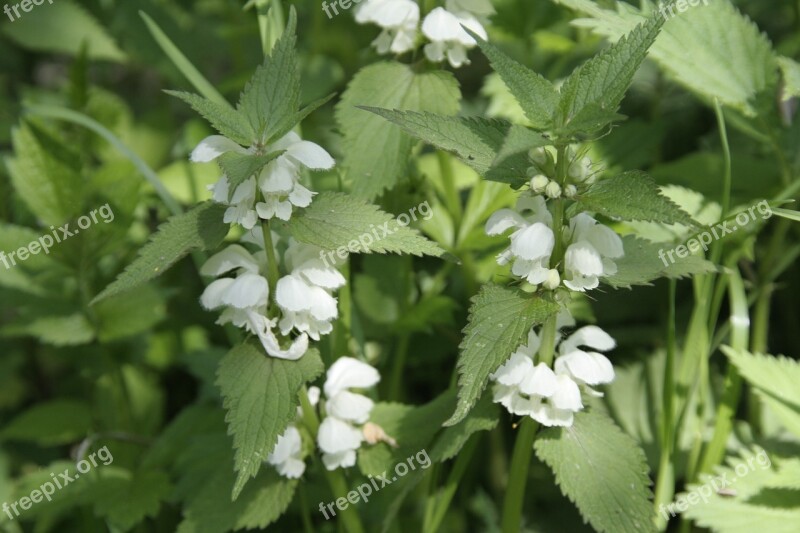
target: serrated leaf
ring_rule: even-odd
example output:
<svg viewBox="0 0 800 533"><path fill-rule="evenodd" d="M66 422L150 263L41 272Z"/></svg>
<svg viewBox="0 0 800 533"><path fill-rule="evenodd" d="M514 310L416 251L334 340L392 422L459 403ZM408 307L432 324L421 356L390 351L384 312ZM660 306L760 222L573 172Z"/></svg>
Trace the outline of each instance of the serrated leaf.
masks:
<svg viewBox="0 0 800 533"><path fill-rule="evenodd" d="M127 57L117 46L112 37L85 8L69 0L60 0L55 2L49 1L46 6L38 7L29 14L22 13L20 17L3 26L3 33L20 46L31 50L47 52L65 53L75 56L79 54L82 46L86 43L88 58L121 62Z"/></svg>
<svg viewBox="0 0 800 533"><path fill-rule="evenodd" d="M527 145L528 149L548 144L547 140L535 133L520 126L511 125L508 121L478 117L452 117L428 113L408 112L370 107L362 107L381 116L400 126L405 132L442 150L452 153L486 179L508 183L518 188L528 181L526 170L530 164L526 154L520 155L523 150L522 146Z"/></svg>
<svg viewBox="0 0 800 533"><path fill-rule="evenodd" d="M698 223L687 213L662 193L653 179L642 171L630 171L617 176L599 181L576 199L580 210L596 212L616 220L657 222L667 224L679 223L688 226L698 227Z"/></svg>
<svg viewBox="0 0 800 533"><path fill-rule="evenodd" d="M367 67L358 72L349 85L336 109L336 117L344 135L344 157L343 166L353 183L353 192L363 198L372 199L393 186L405 175L413 140L395 126L376 116L356 107L360 106L415 111L426 111L443 115L455 115L459 109L460 92L453 76L445 71L416 72L412 66L393 62L381 62Z"/></svg>
<svg viewBox="0 0 800 533"><path fill-rule="evenodd" d="M557 129L569 127L572 121L578 119L586 124L585 113L596 118L601 111L612 113L616 112L637 70L646 57L648 50L655 40L663 23L661 18L653 18L636 28L629 34L576 69L564 83L561 89L556 122Z"/></svg>
<svg viewBox="0 0 800 533"><path fill-rule="evenodd" d="M445 422L445 426L452 426L464 419L480 397L488 381L489 377L516 350L532 327L542 323L559 309L558 304L545 300L540 297L526 294L518 290L489 284L483 286L480 293L472 299L468 324L463 331L464 337L459 349L460 353L457 365L459 377L459 394L457 406L452 416Z"/></svg>
<svg viewBox="0 0 800 533"><path fill-rule="evenodd" d="M224 205L208 202L198 205L188 212L170 218L166 223L162 224L150 240L141 250L138 257L113 282L94 298L92 304L104 299L136 288L162 274L178 261L194 250L212 250L218 247L226 236L229 229L228 225L223 223Z"/></svg>
<svg viewBox="0 0 800 533"><path fill-rule="evenodd" d="M233 437L235 453L235 470L238 475L233 488L232 499L236 499L249 479L257 474L263 462L274 447L279 436L296 417L299 403L298 393L304 385L322 373L324 367L317 350L312 349L296 362L270 357L254 344L246 343L233 348L223 359L219 366L217 383L223 395L229 434Z"/></svg>
<svg viewBox="0 0 800 533"><path fill-rule="evenodd" d="M178 91L165 91L166 93L179 98L190 105L193 109L206 119L220 134L243 146L249 146L256 140L257 136L245 115L240 111L235 109L229 105L221 104L194 94Z"/></svg>
<svg viewBox="0 0 800 533"><path fill-rule="evenodd" d="M648 285L652 281L662 277L677 279L716 271L714 264L701 257L690 255L684 259L679 258L674 262L670 262L666 252L673 249L666 243L654 243L637 237L633 235L625 235L623 241L624 257L615 260L617 272L603 280L615 288L629 288L634 285Z"/></svg>
<svg viewBox="0 0 800 533"><path fill-rule="evenodd" d="M490 395L484 395L469 412L465 418L453 426L444 428L436 440L434 445L430 452L431 459L436 462L448 460L456 456L472 435L480 431L490 431L496 426L499 420L499 406L493 402Z"/></svg>
<svg viewBox="0 0 800 533"><path fill-rule="evenodd" d="M48 225L62 225L79 213L82 207L81 196L83 181L76 163L61 140L40 128L23 123L20 127L12 131L14 156L8 163L14 189L37 217Z"/></svg>
<svg viewBox="0 0 800 533"><path fill-rule="evenodd" d="M650 57L657 63L676 81L707 100L719 98L721 102L750 116L755 116L756 112L751 103L754 96L774 83L776 68L775 57L769 41L748 18L743 15L728 0L711 0L707 5L701 5L681 14L677 8L664 25L663 30L650 51ZM576 25L590 28L596 33L615 41L638 24L646 20L642 13L628 3L617 2L617 11L603 9L590 0L554 0L558 3L586 13L593 18L577 20ZM652 2L648 2L650 11L654 11Z"/></svg>
<svg viewBox="0 0 800 533"><path fill-rule="evenodd" d="M296 15L294 9L291 9L286 27L270 53L245 87L237 107L240 113L246 117L258 140L264 143L274 141L277 134L285 133L293 127L295 114L299 106L300 88L300 75L297 63L295 50L296 36Z"/></svg>
<svg viewBox="0 0 800 533"><path fill-rule="evenodd" d="M592 410L585 410L575 414L573 426L566 428L547 428L538 435L534 445L537 456L553 470L560 489L578 508L582 516L596 531L608 533L630 533L655 532L648 467L645 454L632 438L625 434L605 415Z"/></svg>
<svg viewBox="0 0 800 533"><path fill-rule="evenodd" d="M551 124L559 99L558 93L550 82L539 74L517 62L506 55L496 47L467 29L476 41L484 54L490 61L494 70L498 73L525 113L533 128L541 130L547 129Z"/></svg>
<svg viewBox="0 0 800 533"><path fill-rule="evenodd" d="M148 517L157 517L162 502L167 500L171 493L173 488L166 473L154 471L140 471L133 473L125 472L126 475L114 476L108 475L104 471L100 478L94 481L92 486L88 493L94 503L95 514L102 517L121 531L128 531Z"/></svg>
<svg viewBox="0 0 800 533"><path fill-rule="evenodd" d="M425 238L414 229L402 225L389 214L382 211L376 206L342 193L326 192L318 195L309 207L291 219L288 224L292 236L299 241L317 246L326 250L335 250L350 247L350 252L365 253L403 253L417 255L430 255L438 257L446 252L436 244ZM329 260L335 262L337 257L334 253Z"/></svg>
<svg viewBox="0 0 800 533"><path fill-rule="evenodd" d="M86 437L92 427L92 418L89 406L82 402L64 399L39 404L23 412L7 423L0 434L3 440L9 440L33 443L43 446L53 446L73 443Z"/></svg>
<svg viewBox="0 0 800 533"><path fill-rule="evenodd" d="M724 345L721 349L736 367L741 375L758 393L787 427L791 431L800 436L800 389L798 385L800 381L800 364L795 360L784 357L750 353L745 351L738 351Z"/></svg>
<svg viewBox="0 0 800 533"><path fill-rule="evenodd" d="M229 189L229 200L233 200L232 199L237 187L251 176L257 173L270 162L284 153L284 149L263 155L242 154L235 152L228 152L221 155L217 160L220 167L226 176L228 181Z"/></svg>

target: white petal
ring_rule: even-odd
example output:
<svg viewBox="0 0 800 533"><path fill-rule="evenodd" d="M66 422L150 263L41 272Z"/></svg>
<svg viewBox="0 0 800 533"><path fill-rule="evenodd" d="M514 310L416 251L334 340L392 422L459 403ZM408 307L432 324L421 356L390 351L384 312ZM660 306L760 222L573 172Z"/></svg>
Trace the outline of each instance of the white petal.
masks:
<svg viewBox="0 0 800 533"><path fill-rule="evenodd" d="M567 271L573 271L585 276L599 276L603 274L603 269L602 258L592 245L585 241L580 241L569 246L565 254L565 267Z"/></svg>
<svg viewBox="0 0 800 533"><path fill-rule="evenodd" d="M422 24L422 33L429 39L434 42L438 41L443 42L457 40L463 32L461 28L459 19L453 14L441 7L437 7L430 12L425 18Z"/></svg>
<svg viewBox="0 0 800 533"><path fill-rule="evenodd" d="M277 471L283 476L289 479L299 479L303 474L306 467L305 463L300 459L294 458L290 458L278 467L277 466Z"/></svg>
<svg viewBox="0 0 800 533"><path fill-rule="evenodd" d="M313 197L316 193L311 191L299 184L295 184L293 189L289 196L289 199L292 204L298 207L306 207L311 204Z"/></svg>
<svg viewBox="0 0 800 533"><path fill-rule="evenodd" d="M583 406L578 385L567 375L561 374L556 376L556 389L554 393L550 398L552 406L558 409L566 409L574 411L580 410Z"/></svg>
<svg viewBox="0 0 800 533"><path fill-rule="evenodd" d="M309 342L308 337L305 333L294 339L289 348L285 350L281 348L278 340L270 328L266 328L266 330L261 330L260 334L258 335L262 345L270 356L287 360L298 360L305 354L308 349Z"/></svg>
<svg viewBox="0 0 800 533"><path fill-rule="evenodd" d="M522 228L529 226L527 222L520 214L513 210L509 209L500 209L491 215L485 226L485 230L487 234L492 236L501 234L511 227Z"/></svg>
<svg viewBox="0 0 800 533"><path fill-rule="evenodd" d="M546 205L546 201L543 196L532 196L522 195L518 200L516 204L516 210L531 223L536 222L540 222L548 225L552 225L552 215Z"/></svg>
<svg viewBox="0 0 800 533"><path fill-rule="evenodd" d="M356 454L354 450L348 450L334 454L323 453L322 459L326 469L330 471L339 468L346 468L354 466L356 462Z"/></svg>
<svg viewBox="0 0 800 533"><path fill-rule="evenodd" d="M587 352L576 350L564 356L559 357L556 362L556 370L559 372L567 372L573 377L588 385L597 385L612 382L615 376L613 366L609 360L604 356L596 352Z"/></svg>
<svg viewBox="0 0 800 533"><path fill-rule="evenodd" d="M234 283L234 279L230 278L223 278L214 281L208 285L202 294L200 300L203 307L209 310L216 309L224 305L223 296L228 290L230 286Z"/></svg>
<svg viewBox="0 0 800 533"><path fill-rule="evenodd" d="M286 160L285 156L282 156L267 165L260 175L258 183L260 189L266 195L277 193L288 194L294 188L298 178L298 173L297 169L290 161Z"/></svg>
<svg viewBox="0 0 800 533"><path fill-rule="evenodd" d="M288 148L285 155L289 156L301 163L308 168L313 169L329 169L333 167L335 162L328 152L318 145L309 141L301 141Z"/></svg>
<svg viewBox="0 0 800 533"><path fill-rule="evenodd" d="M546 405L542 405L540 409L530 416L543 425L549 427L568 427L572 426L574 419L573 411L569 410L559 409Z"/></svg>
<svg viewBox="0 0 800 533"><path fill-rule="evenodd" d="M611 229L601 224L598 224L588 230L586 238L601 255L611 258L618 258L624 256L623 244L620 236Z"/></svg>
<svg viewBox="0 0 800 533"><path fill-rule="evenodd" d="M573 273L572 279L564 279L564 285L574 291L583 292L587 290L591 290L599 286L599 280L597 276L583 276L577 273Z"/></svg>
<svg viewBox="0 0 800 533"><path fill-rule="evenodd" d="M268 282L264 277L257 274L245 273L237 277L222 297L223 303L230 306L241 309L264 306L267 303L269 292Z"/></svg>
<svg viewBox="0 0 800 533"><path fill-rule="evenodd" d="M308 388L308 398L309 402L312 406L316 406L318 403L320 398L321 392L320 388L316 386L312 386Z"/></svg>
<svg viewBox="0 0 800 533"><path fill-rule="evenodd" d="M557 379L555 374L549 366L543 363L539 363L530 373L520 385L520 391L529 395L535 395L543 397L550 397L555 394L557 387Z"/></svg>
<svg viewBox="0 0 800 533"><path fill-rule="evenodd" d="M279 306L285 310L296 312L309 310L313 304L313 299L314 295L313 291L314 287L305 282L299 275L293 274L279 278L276 287L276 300Z"/></svg>
<svg viewBox="0 0 800 533"><path fill-rule="evenodd" d="M465 13L458 14L458 19L460 26L464 26L485 40L486 40L488 36L482 24L472 15ZM473 46L477 44L473 37L466 32L462 29L457 38L458 42L463 45L469 47Z"/></svg>
<svg viewBox="0 0 800 533"><path fill-rule="evenodd" d="M324 453L334 454L350 450L355 450L360 447L363 437L361 432L346 422L332 416L329 416L324 419L319 428L317 440L320 448Z"/></svg>
<svg viewBox="0 0 800 533"><path fill-rule="evenodd" d="M395 54L401 54L413 49L414 47L417 35L415 22L410 28L402 27L397 30L396 34L392 40L391 45L389 50Z"/></svg>
<svg viewBox="0 0 800 533"><path fill-rule="evenodd" d="M334 319L338 316L337 299L328 294L324 289L317 287L313 287L311 292L312 294L310 304L311 304L310 313L313 318L319 321L329 321Z"/></svg>
<svg viewBox="0 0 800 533"><path fill-rule="evenodd" d="M445 47L444 43L440 42L432 42L425 45L424 52L429 61L434 62L440 62L444 60L445 56Z"/></svg>
<svg viewBox="0 0 800 533"><path fill-rule="evenodd" d="M350 392L346 390L342 390L326 402L326 408L329 415L348 421L360 424L367 422L374 403L371 399L360 394Z"/></svg>
<svg viewBox="0 0 800 533"><path fill-rule="evenodd" d="M346 389L355 388L361 389L371 387L379 382L380 376L377 370L368 364L351 357L341 357L328 369L324 386L324 391L327 398L332 398L339 392Z"/></svg>
<svg viewBox="0 0 800 533"><path fill-rule="evenodd" d="M463 65L469 63L467 56L466 50L463 45L455 44L450 47L447 52L448 61L453 68L459 68Z"/></svg>
<svg viewBox="0 0 800 533"><path fill-rule="evenodd" d="M220 252L214 255L205 262L201 268L200 273L205 276L219 276L230 271L238 268L242 268L256 274L259 270L258 264L250 253L244 247L235 244L229 246Z"/></svg>
<svg viewBox="0 0 800 533"><path fill-rule="evenodd" d="M614 339L607 333L597 326L592 325L585 326L577 330L563 341L559 347L561 354L567 354L582 346L601 351L607 351L617 347Z"/></svg>
<svg viewBox="0 0 800 533"><path fill-rule="evenodd" d="M209 162L214 160L224 153L232 151L240 153L246 153L248 151L233 141L221 135L212 135L202 140L192 152L189 159L194 162Z"/></svg>
<svg viewBox="0 0 800 533"><path fill-rule="evenodd" d="M289 426L283 434L279 438L274 448L267 458L268 462L273 465L277 465L286 461L293 455L298 454L301 450L301 437L299 432L295 426Z"/></svg>
<svg viewBox="0 0 800 533"><path fill-rule="evenodd" d="M530 357L517 351L489 377L502 385L511 386L517 386L524 380L533 369L533 363Z"/></svg>
<svg viewBox="0 0 800 533"><path fill-rule="evenodd" d="M523 259L534 260L549 257L552 252L555 242L553 231L547 225L540 223L535 223L523 229L518 230L511 235L511 250L514 255Z"/></svg>

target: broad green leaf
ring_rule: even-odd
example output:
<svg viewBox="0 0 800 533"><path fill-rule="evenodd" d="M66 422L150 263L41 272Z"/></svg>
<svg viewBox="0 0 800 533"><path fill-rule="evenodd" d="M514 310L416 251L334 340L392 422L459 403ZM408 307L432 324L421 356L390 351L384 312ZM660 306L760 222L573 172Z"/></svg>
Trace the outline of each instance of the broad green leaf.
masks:
<svg viewBox="0 0 800 533"><path fill-rule="evenodd" d="M680 223L684 225L697 227L698 223L669 198L662 194L654 180L641 171L630 171L617 176L599 181L584 193L578 196L577 201L580 210L596 212L617 220L647 221L668 224Z"/></svg>
<svg viewBox="0 0 800 533"><path fill-rule="evenodd" d="M758 393L787 427L791 431L800 437L800 386L800 364L795 360L784 357L759 354L753 354L743 351L737 351L727 346L723 346L722 350L736 367L743 378L756 389Z"/></svg>
<svg viewBox="0 0 800 533"><path fill-rule="evenodd" d="M515 126L505 121L478 117L452 117L427 113L407 112L369 107L364 108L385 118L400 126L405 132L442 150L452 153L486 179L508 183L518 188L528 181L526 171L530 163L526 154L519 156L523 146L527 145L528 149L549 144L544 138L535 133L520 126Z"/></svg>
<svg viewBox="0 0 800 533"><path fill-rule="evenodd" d="M539 74L510 58L497 48L470 31L482 51L490 61L493 67L519 103L533 128L541 130L547 129L551 124L559 99L558 93L550 82Z"/></svg>
<svg viewBox="0 0 800 533"><path fill-rule="evenodd" d="M265 143L274 141L276 136L288 131L295 125L294 118L299 105L300 89L300 76L295 52L296 34L296 14L291 9L287 26L271 51L244 89L237 107L240 114L246 117L258 140Z"/></svg>
<svg viewBox="0 0 800 533"><path fill-rule="evenodd" d="M101 477L94 481L88 493L94 504L95 514L102 517L114 526L122 531L128 531L148 517L152 518L158 515L162 502L166 501L171 495L173 488L166 473L157 471L140 471L133 473L125 471L123 475L109 475L107 471L101 470Z"/></svg>
<svg viewBox="0 0 800 533"><path fill-rule="evenodd" d="M644 453L634 440L619 429L605 414L592 410L586 410L576 413L573 425L567 428L546 428L538 435L534 445L537 456L553 470L560 489L577 507L584 519L597 531L607 533L630 533L655 532L648 467Z"/></svg>
<svg viewBox="0 0 800 533"><path fill-rule="evenodd" d="M716 271L714 264L696 255L690 255L685 258L680 258L673 253L674 262L670 260L668 252L674 250L674 245L667 243L654 243L637 237L633 235L623 237L624 256L614 261L617 267L617 273L604 279L605 283L617 288L629 288L634 285L648 285L652 281L662 277L677 279Z"/></svg>
<svg viewBox="0 0 800 533"><path fill-rule="evenodd" d="M94 298L92 304L104 299L136 288L162 274L178 261L193 250L212 250L218 247L230 229L222 222L225 205L206 202L185 213L171 218L161 226L139 253L138 257L113 282Z"/></svg>
<svg viewBox="0 0 800 533"><path fill-rule="evenodd" d="M316 349L311 349L298 361L290 361L267 356L260 347L248 342L232 349L220 363L217 383L223 395L229 434L233 437L235 453L235 469L238 474L233 488L232 499L236 499L249 479L257 474L263 462L274 447L279 437L296 417L299 403L298 393L304 385L322 373L324 366Z"/></svg>
<svg viewBox="0 0 800 533"><path fill-rule="evenodd" d="M69 0L48 1L48 2L33 9L30 13L20 12L20 17L3 25L3 33L21 47L36 51L62 53L77 56L80 52L83 43L87 43L87 54L90 59L120 62L125 60L126 56L117 46L111 36L85 8Z"/></svg>
<svg viewBox="0 0 800 533"><path fill-rule="evenodd" d="M288 224L292 236L299 241L315 245L326 250L348 249L355 253L401 253L417 255L430 255L438 257L444 254L444 250L418 233L415 229L403 225L389 214L382 211L376 206L342 193L327 192L319 194L308 208L292 218ZM340 258L336 253L324 256L329 263L336 263ZM410 221L412 217L406 214Z"/></svg>
<svg viewBox="0 0 800 533"><path fill-rule="evenodd" d="M16 321L4 326L0 330L0 336L30 336L35 337L44 343L56 346L70 346L90 343L95 337L95 332L91 324L84 314L80 312L65 312L61 314L48 314L39 306L31 308L31 313L27 313L23 321ZM37 312L42 314L34 316Z"/></svg>
<svg viewBox="0 0 800 533"><path fill-rule="evenodd" d="M44 446L53 446L74 443L84 439L88 434L92 425L92 419L89 406L82 402L63 399L39 404L18 415L5 425L0 435L3 440L19 441L38 444Z"/></svg>
<svg viewBox="0 0 800 533"><path fill-rule="evenodd" d="M81 198L83 179L80 174L80 168L74 156L62 141L40 127L24 124L12 131L14 156L8 163L12 183L16 192L38 218L48 225L63 225L79 213L82 207Z"/></svg>
<svg viewBox="0 0 800 533"><path fill-rule="evenodd" d="M371 199L379 195L387 188L391 188L405 175L413 140L395 126L380 117L357 108L359 106L414 111L426 111L443 115L455 115L459 109L460 92L454 77L445 71L416 72L413 66L390 62L381 62L362 69L352 80L337 107L336 116L344 135L344 168L353 185L353 193L364 198Z"/></svg>
<svg viewBox="0 0 800 533"><path fill-rule="evenodd" d="M526 294L518 290L489 284L484 286L479 294L473 298L468 324L464 330L464 337L460 346L460 354L457 365L459 377L459 396L457 406L452 416L445 422L445 426L452 426L464 419L480 397L492 373L516 350L532 327L542 323L559 309L558 304L545 300L538 296Z"/></svg>
<svg viewBox="0 0 800 533"><path fill-rule="evenodd" d="M243 146L250 146L257 138L257 134L242 111L236 110L228 104L221 104L194 94L178 91L165 91L166 93L179 98L190 105L193 109L205 118L219 133Z"/></svg>
<svg viewBox="0 0 800 533"><path fill-rule="evenodd" d="M782 97L784 101L787 101L794 97L800 97L800 64L790 58L784 57L778 57L777 62L782 74L784 83L784 89Z"/></svg>
<svg viewBox="0 0 800 533"><path fill-rule="evenodd" d="M264 155L258 155L242 154L234 152L228 152L219 157L217 161L222 170L227 177L229 186L229 200L232 199L237 187L251 176L257 173L270 162L285 152L281 150Z"/></svg>
<svg viewBox="0 0 800 533"><path fill-rule="evenodd" d="M748 18L743 15L727 0L711 0L681 13L676 9L664 24L663 30L650 51L650 56L675 80L708 101L719 98L721 102L750 116L755 116L756 112L752 105L754 96L775 83L776 61L769 41ZM558 3L588 14L591 18L575 21L576 25L589 28L596 33L615 41L646 20L643 13L627 3L618 2L616 11L603 9L590 0L554 0ZM647 3L649 13L656 13L652 1Z"/></svg>
<svg viewBox="0 0 800 533"><path fill-rule="evenodd" d="M98 319L97 330L98 339L102 342L109 342L141 333L151 328L166 317L167 312L165 299L161 292L152 286L144 286L135 291L128 291L100 301L94 307Z"/></svg>
<svg viewBox="0 0 800 533"><path fill-rule="evenodd" d="M556 124L557 129L566 128L574 121L588 124L587 115L594 118L602 116L602 112L613 113L617 110L637 70L646 57L648 50L655 40L663 23L661 18L656 17L635 28L632 32L582 65L571 74L561 87Z"/></svg>

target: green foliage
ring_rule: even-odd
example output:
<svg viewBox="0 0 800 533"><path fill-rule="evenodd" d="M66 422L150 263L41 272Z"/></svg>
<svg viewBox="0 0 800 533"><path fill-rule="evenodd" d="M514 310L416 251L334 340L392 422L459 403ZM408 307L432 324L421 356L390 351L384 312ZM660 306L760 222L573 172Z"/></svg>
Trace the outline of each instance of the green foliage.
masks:
<svg viewBox="0 0 800 533"><path fill-rule="evenodd" d="M314 245L327 250L336 250L342 247L361 253L403 253L407 254L441 256L445 252L439 246L420 235L416 230L401 224L389 214L382 211L376 206L344 194L328 192L319 194L308 208L298 215L292 217L288 225L292 236L299 241Z"/></svg>
<svg viewBox="0 0 800 533"><path fill-rule="evenodd" d="M88 433L92 425L91 414L89 406L83 402L68 400L55 400L47 403L42 403L29 409L6 424L0 435L5 440L19 441L46 446L55 446L75 441L84 438Z"/></svg>
<svg viewBox="0 0 800 533"><path fill-rule="evenodd" d="M261 348L251 343L245 343L231 350L220 363L217 383L223 395L229 434L233 437L237 477L231 494L233 501L239 496L248 480L257 474L263 462L291 421L295 419L299 402L298 394L302 387L323 372L324 367L317 351L312 348L298 361L289 361L266 356Z"/></svg>
<svg viewBox="0 0 800 533"><path fill-rule="evenodd" d="M653 512L647 463L644 454L634 440L624 433L605 415L593 410L576 413L573 426L566 428L551 428L544 430L535 442L535 450L538 457L550 466L563 493L575 503L584 518L597 531L618 533L656 531L653 522Z"/></svg>
<svg viewBox="0 0 800 533"><path fill-rule="evenodd" d="M162 274L178 261L193 250L212 250L218 247L228 232L228 226L222 222L222 215L225 209L223 205L206 202L181 215L176 216L167 221L141 250L137 259L132 262L118 278L94 298L93 303L136 288Z"/></svg>
<svg viewBox="0 0 800 533"><path fill-rule="evenodd" d="M181 99L190 105L193 109L204 117L219 133L243 146L249 146L257 138L257 133L247 119L246 115L240 110L236 110L227 104L223 104L189 93L177 91L165 91L166 93Z"/></svg>
<svg viewBox="0 0 800 533"><path fill-rule="evenodd" d="M260 172L264 166L284 153L284 151L275 151L265 155L258 155L242 154L234 152L227 152L218 158L218 162L228 180L229 188L229 200L232 199L237 187L251 176Z"/></svg>
<svg viewBox="0 0 800 533"><path fill-rule="evenodd" d="M679 279L694 275L715 272L716 268L713 263L696 255L690 255L685 258L680 258L673 254L674 262L672 262L666 252L673 250L673 246L665 243L654 243L628 234L623 239L624 257L615 260L618 271L604 280L613 287L628 288L634 285L645 285L656 279L663 277Z"/></svg>
<svg viewBox="0 0 800 533"><path fill-rule="evenodd" d="M540 296L528 295L520 291L489 284L482 287L481 292L472 299L469 321L463 332L463 340L459 348L460 354L457 365L459 377L459 388L458 403L454 413L444 424L452 427L464 418L480 397L488 381L490 374L506 361L522 342L532 327L541 324L550 316L556 313L559 308L558 304L545 300Z"/></svg>
<svg viewBox="0 0 800 533"><path fill-rule="evenodd" d="M337 119L344 135L345 158L343 164L347 177L353 182L353 193L362 198L371 199L381 194L385 189L393 187L405 174L412 145L411 139L394 126L382 119L356 107L363 106L410 111L424 111L445 115L453 115L457 112L460 92L453 76L443 70L418 73L410 66L392 62L380 62L364 68L353 78L337 107ZM391 87L392 91L385 91L385 87Z"/></svg>
<svg viewBox="0 0 800 533"><path fill-rule="evenodd" d="M108 474L101 469L102 474L100 478L96 480L88 491L88 496L94 503L94 508L96 515L103 517L112 525L122 531L128 531L148 517L157 517L162 502L166 501L173 489L168 477L164 472L150 471L143 471L132 473L123 470L119 475Z"/></svg>

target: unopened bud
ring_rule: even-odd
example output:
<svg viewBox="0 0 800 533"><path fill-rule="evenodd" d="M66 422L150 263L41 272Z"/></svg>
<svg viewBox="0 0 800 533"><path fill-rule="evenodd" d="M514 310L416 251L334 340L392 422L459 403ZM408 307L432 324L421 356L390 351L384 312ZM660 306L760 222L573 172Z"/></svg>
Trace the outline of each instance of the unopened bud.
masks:
<svg viewBox="0 0 800 533"><path fill-rule="evenodd" d="M538 174L531 179L530 184L531 190L537 193L541 193L545 191L551 181L545 176L541 174Z"/></svg>
<svg viewBox="0 0 800 533"><path fill-rule="evenodd" d="M545 192L548 197L555 199L561 196L561 188L559 184L552 180L545 188Z"/></svg>
<svg viewBox="0 0 800 533"><path fill-rule="evenodd" d="M547 275L547 279L543 282L543 286L550 290L554 290L560 286L561 280L559 273L556 269L550 269Z"/></svg>
<svg viewBox="0 0 800 533"><path fill-rule="evenodd" d="M396 440L386 434L384 430L378 425L368 421L362 428L362 432L366 441L372 445L376 444L379 442L384 442L395 448L398 446Z"/></svg>
<svg viewBox="0 0 800 533"><path fill-rule="evenodd" d="M548 163L548 157L545 148L536 148L529 151L529 156L531 160L535 162L538 166L542 167Z"/></svg>
<svg viewBox="0 0 800 533"><path fill-rule="evenodd" d="M564 195L568 198L574 198L577 193L577 187L572 184L568 184L564 189Z"/></svg>

